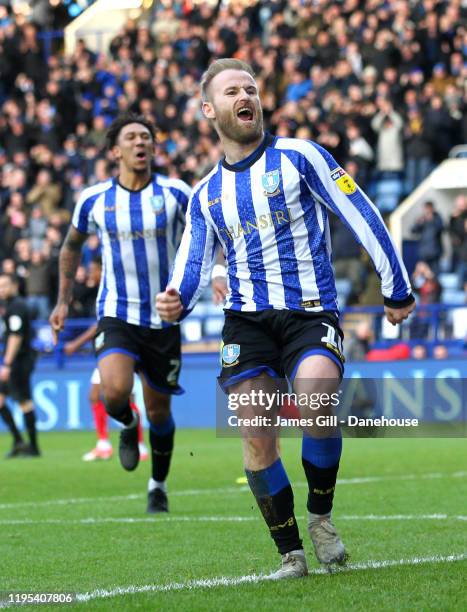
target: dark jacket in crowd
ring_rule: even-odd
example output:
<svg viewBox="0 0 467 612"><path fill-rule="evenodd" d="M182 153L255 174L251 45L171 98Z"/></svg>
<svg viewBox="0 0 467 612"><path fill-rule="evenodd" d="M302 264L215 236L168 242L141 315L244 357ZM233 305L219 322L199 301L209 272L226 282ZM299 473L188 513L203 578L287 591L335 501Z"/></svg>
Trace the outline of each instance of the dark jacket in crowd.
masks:
<svg viewBox="0 0 467 612"><path fill-rule="evenodd" d="M442 254L443 251L441 238L443 230L443 222L440 216L437 212L434 212L433 219L429 221L424 220L415 224L412 229L412 233L420 235L418 251L418 256L420 260L428 261L439 258Z"/></svg>

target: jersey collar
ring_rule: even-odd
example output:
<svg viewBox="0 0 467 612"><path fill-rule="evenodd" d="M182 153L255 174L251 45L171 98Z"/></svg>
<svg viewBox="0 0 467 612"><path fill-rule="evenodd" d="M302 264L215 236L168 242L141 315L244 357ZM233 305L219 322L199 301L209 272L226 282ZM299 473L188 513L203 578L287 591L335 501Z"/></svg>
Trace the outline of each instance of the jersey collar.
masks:
<svg viewBox="0 0 467 612"><path fill-rule="evenodd" d="M147 183L140 189L136 190L132 190L125 187L121 184L118 177L114 177L113 180L115 185L126 191L130 193L139 193L143 191L145 189L152 183L154 179L154 178L153 174L151 176Z"/></svg>
<svg viewBox="0 0 467 612"><path fill-rule="evenodd" d="M241 172L251 167L262 156L266 148L271 145L275 138L270 134L266 133L264 138L260 145L247 157L234 164L228 164L224 156L222 162L222 166L228 170L235 172Z"/></svg>

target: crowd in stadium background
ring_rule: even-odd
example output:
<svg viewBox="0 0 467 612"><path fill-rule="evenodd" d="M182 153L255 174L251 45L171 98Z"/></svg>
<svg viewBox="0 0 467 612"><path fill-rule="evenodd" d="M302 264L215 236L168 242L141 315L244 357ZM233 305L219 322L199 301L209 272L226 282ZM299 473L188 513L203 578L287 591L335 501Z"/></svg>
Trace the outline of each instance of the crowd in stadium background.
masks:
<svg viewBox="0 0 467 612"><path fill-rule="evenodd" d="M343 0L261 0L194 4L174 1L156 3L152 21L129 22L114 39L107 54L95 54L81 41L72 56L65 56L58 45L47 57L42 35L44 27L0 4L0 258L3 270L16 271L22 281L22 290L40 318L46 318L56 295L57 257L72 209L83 186L108 178L113 168L105 148L105 128L121 112L131 110L152 119L157 127L156 170L195 184L221 156L218 138L200 111L199 78L212 59L233 56L251 63L258 76L267 128L276 135L312 139L323 145L373 198L379 181L392 177L399 182L401 199L415 188L455 145L467 142L467 126L465 118L466 46L465 10L460 0ZM339 222L333 229L333 248L337 277L350 275L354 284L353 303L374 304L359 247ZM455 254L450 268L459 275L459 289L465 283L467 198L460 196L454 204L450 224L442 229L436 220L423 219L417 235L435 245L443 229L450 234ZM75 316L92 316L96 287L92 264L99 252L97 237L90 237L79 274ZM415 286L427 301L437 301L436 278L425 278L418 268ZM441 251L431 264L436 274Z"/></svg>

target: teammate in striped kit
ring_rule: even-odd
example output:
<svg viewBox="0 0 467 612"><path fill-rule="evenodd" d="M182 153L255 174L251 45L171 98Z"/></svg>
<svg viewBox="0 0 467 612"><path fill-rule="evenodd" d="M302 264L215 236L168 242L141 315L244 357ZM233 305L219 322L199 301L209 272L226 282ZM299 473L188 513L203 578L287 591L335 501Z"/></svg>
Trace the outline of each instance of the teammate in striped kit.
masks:
<svg viewBox="0 0 467 612"><path fill-rule="evenodd" d="M202 79L203 114L213 122L224 148L225 158L194 188L187 217L187 224L167 290L156 297L161 319L174 322L190 312L209 280L214 248L220 242L227 262L228 288L223 336L221 385L231 394L277 391L277 378L287 376L297 394L336 393L343 370L342 341L331 261L328 210L338 215L368 252L382 281L386 316L393 325L404 320L415 306L407 274L377 210L328 152L314 143L290 138L276 138L264 134L261 105L252 68L236 59L215 60ZM276 431L266 432L267 427L258 431L243 431L244 462L248 482L283 560L281 568L270 576L274 579L306 576L307 565L294 513L293 493L279 456ZM303 433L302 462L309 487L308 504L308 529L318 560L328 566L346 561L347 553L330 517L342 445L339 430L311 425ZM238 409L237 416L268 415L264 408L252 403ZM332 414L320 395L320 406L313 416ZM310 417L309 409L300 407L303 417Z"/></svg>
<svg viewBox="0 0 467 612"><path fill-rule="evenodd" d="M150 426L150 441L152 452L152 473L148 487L148 512L168 511L166 481L173 449L175 426L171 413L171 395L183 392L178 383L180 364L180 326L162 323L154 306L154 296L165 287L183 228L190 188L180 180L170 179L151 171L155 136L154 127L142 117L127 115L116 119L109 129L107 136L108 146L119 166L119 176L84 190L75 208L72 223L61 250L59 263L60 281L58 302L49 319L55 334L63 328L68 311L76 269L80 261L82 245L90 232L97 231L102 245L103 274L97 299L98 325L95 340L95 346L105 405L108 414L124 426L120 435L119 454L121 463L126 470L135 470L139 461L137 424L139 419L131 410L129 400L133 385L133 372L138 370L142 383L144 401Z"/></svg>

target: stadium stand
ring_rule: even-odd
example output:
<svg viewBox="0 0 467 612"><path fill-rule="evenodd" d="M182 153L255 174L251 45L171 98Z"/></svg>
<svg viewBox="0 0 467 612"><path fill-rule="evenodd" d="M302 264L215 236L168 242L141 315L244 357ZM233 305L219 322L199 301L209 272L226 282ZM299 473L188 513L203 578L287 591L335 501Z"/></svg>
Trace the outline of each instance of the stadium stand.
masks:
<svg viewBox="0 0 467 612"><path fill-rule="evenodd" d="M64 53L64 29L90 2L0 3L0 258L2 269L16 271L22 282L22 292L43 318L56 296L58 251L73 207L83 186L106 178L114 170L103 145L105 129L120 111L137 111L154 120L158 128L156 169L193 184L209 170L221 151L215 134L200 113L197 81L211 59L230 55L249 61L256 70L264 103L266 126L277 135L310 138L324 145L368 192L382 212L397 216L401 200L426 181L428 174L456 150L456 157L445 163L465 162L462 145L467 142L464 86L467 72L463 56L466 9L459 0L425 0L421 2L372 0L319 1L278 0L215 2L146 2L138 20L129 19L110 37L107 48L102 37L75 38L72 53ZM443 305L465 303L466 215L465 199L456 215L461 221L456 233L443 231L443 240L454 257L442 259L439 280ZM218 334L220 310L203 303L185 325L185 338L200 339ZM363 307L377 303L371 299L372 271L364 274L365 287L355 295L346 278L338 280L341 307L349 303ZM435 201L447 227L460 186L448 188ZM90 238L78 287L86 286L89 265L99 248ZM419 198L399 234L407 241L406 229L420 213ZM414 248L409 270L415 269L417 244L412 238ZM348 311L349 334L354 327L355 313ZM451 325L445 331L447 335L460 327Z"/></svg>

